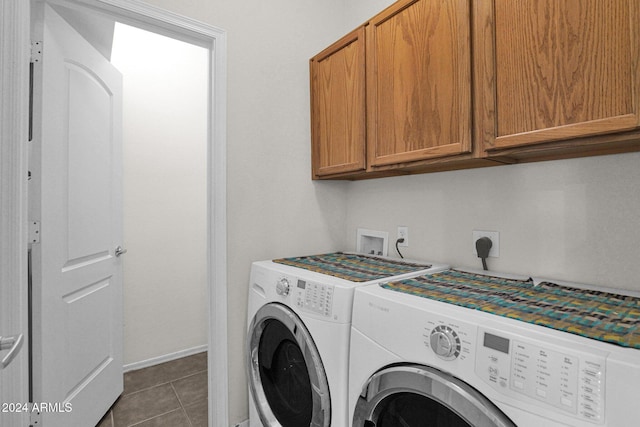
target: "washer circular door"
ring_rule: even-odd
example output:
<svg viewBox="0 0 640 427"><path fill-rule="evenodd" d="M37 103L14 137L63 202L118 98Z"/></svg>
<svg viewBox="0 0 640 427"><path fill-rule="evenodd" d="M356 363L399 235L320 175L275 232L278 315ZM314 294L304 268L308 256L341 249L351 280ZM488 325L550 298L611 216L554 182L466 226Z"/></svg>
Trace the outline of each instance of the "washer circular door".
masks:
<svg viewBox="0 0 640 427"><path fill-rule="evenodd" d="M366 384L355 408L353 427L373 426L380 427L425 427L515 427L512 421L492 403L469 385L450 375L429 367L417 365L404 365L386 368L373 375Z"/></svg>
<svg viewBox="0 0 640 427"><path fill-rule="evenodd" d="M260 308L251 322L248 332L248 371L250 391L261 420L265 427L298 427L302 426L319 427L329 427L331 418L329 389L326 374L319 353L307 328L298 316L287 306L277 303L269 303Z"/></svg>

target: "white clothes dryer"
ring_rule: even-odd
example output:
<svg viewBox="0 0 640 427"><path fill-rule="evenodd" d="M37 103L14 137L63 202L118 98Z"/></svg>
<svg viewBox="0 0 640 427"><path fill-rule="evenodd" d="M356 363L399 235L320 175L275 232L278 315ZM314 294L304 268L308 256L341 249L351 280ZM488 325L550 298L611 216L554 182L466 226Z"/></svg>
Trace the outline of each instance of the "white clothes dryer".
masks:
<svg viewBox="0 0 640 427"><path fill-rule="evenodd" d="M359 254L343 253L333 253L318 255L257 262L252 264L248 302L247 365L250 396L250 427L349 427L347 399L349 349L353 292L358 287L396 278L408 277L430 271L444 270L447 266L431 263L411 262Z"/></svg>
<svg viewBox="0 0 640 427"><path fill-rule="evenodd" d="M640 415L640 293L587 287L574 284L534 280L522 277L474 271L447 270L442 272L386 284L356 288L353 309L349 380L349 415L354 427L404 427L443 426L523 427L598 426L620 427L637 425ZM456 281L470 279L477 283L459 285Z"/></svg>

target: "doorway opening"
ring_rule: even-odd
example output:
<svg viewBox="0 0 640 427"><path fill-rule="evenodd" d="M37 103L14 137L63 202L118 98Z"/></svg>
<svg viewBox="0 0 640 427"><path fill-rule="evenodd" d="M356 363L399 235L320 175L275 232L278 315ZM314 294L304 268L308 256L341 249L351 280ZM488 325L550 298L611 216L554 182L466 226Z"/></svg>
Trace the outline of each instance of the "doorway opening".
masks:
<svg viewBox="0 0 640 427"><path fill-rule="evenodd" d="M163 361L162 356L176 357L206 350L207 334L206 239L207 217L207 172L206 168L207 128L208 51L200 47L123 24L115 23L111 62L123 75L123 181L124 245L128 252L125 258L123 277L124 299L124 371Z"/></svg>
<svg viewBox="0 0 640 427"><path fill-rule="evenodd" d="M216 29L153 7L125 0L119 1L117 6L102 0L55 0L53 4L67 7L79 13L106 17L174 39L180 40L204 48L206 55L206 77L209 84L203 91L205 95L204 104L205 121L204 126L205 143L199 160L204 160L200 175L204 177L204 196L199 200L203 207L199 222L181 218L181 227L171 228L178 233L197 222L206 224L200 228L200 247L175 247L169 244L156 248L174 255L178 252L186 258L195 253L204 256L200 263L203 268L197 271L205 285L198 301L208 301L205 315L199 314L201 324L204 316L206 340L209 344L209 421L212 426L227 425L226 288L226 214L225 125L226 37L224 32ZM142 217L146 226L153 222L155 216L143 213L144 209L140 209L136 214ZM179 334L172 336L167 332L164 337L179 343L184 336ZM143 292L163 292L157 287ZM178 296L193 295L193 292L184 292ZM152 147L147 149L147 153L151 153ZM171 298L176 301L175 293ZM217 346L210 346L213 341ZM185 346L184 342L178 345Z"/></svg>

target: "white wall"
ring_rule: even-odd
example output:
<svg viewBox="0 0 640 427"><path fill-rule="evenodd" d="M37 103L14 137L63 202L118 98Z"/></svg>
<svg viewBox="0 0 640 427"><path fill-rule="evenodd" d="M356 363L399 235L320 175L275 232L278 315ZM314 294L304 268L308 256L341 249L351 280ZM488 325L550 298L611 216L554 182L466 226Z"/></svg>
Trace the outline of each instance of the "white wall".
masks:
<svg viewBox="0 0 640 427"><path fill-rule="evenodd" d="M129 251L124 257L124 359L125 365L204 345L208 335L206 272L206 174L208 52L204 49L117 23L112 62L124 75L124 245Z"/></svg>
<svg viewBox="0 0 640 427"><path fill-rule="evenodd" d="M224 29L228 36L228 120L227 124L228 178L228 326L229 348L230 424L246 420L248 412L248 396L245 371L245 346L247 291L251 261L341 249L346 245L344 233L346 221L346 182L318 183L311 181L309 106L309 58L345 33L342 0L315 1L311 0L249 0L241 2L233 0L194 0L187 2L175 0L146 0L152 4Z"/></svg>
<svg viewBox="0 0 640 427"><path fill-rule="evenodd" d="M627 154L460 171L353 182L347 190L347 223L348 249L355 249L357 227L369 228L389 232L390 240L389 254L397 255L392 244L399 225L410 226L410 247L402 249L403 256L449 263L453 265L481 268L480 260L474 254L472 229L500 231L500 258L488 258L489 269L534 275L624 289L640 290L640 263L638 257L640 248L640 153ZM347 29L354 28L394 1L390 0L345 0Z"/></svg>
<svg viewBox="0 0 640 427"><path fill-rule="evenodd" d="M395 0L344 0L344 4L345 8L344 13L347 29L353 29L362 24L379 12L388 6L395 2Z"/></svg>
<svg viewBox="0 0 640 427"><path fill-rule="evenodd" d="M247 397L244 361L247 286L250 264L254 260L355 247L355 229L359 226L390 231L393 237L397 225L409 225L411 236L407 256L430 258L466 265L478 265L471 252L471 229L475 227L499 229L503 254L497 263L489 260L491 267L509 271L531 270L578 279L579 272L597 273L595 283L614 276L617 286L633 287L632 278L640 272L630 265L639 242L636 220L640 202L636 185L639 154L615 156L354 182L311 182L310 164L308 59L393 1L389 0L272 1L146 0L153 4L228 30L229 77L228 86L228 266L230 423L236 423L247 418ZM615 236L600 254L585 244L609 235ZM475 205L480 213L471 212ZM534 239L531 247L526 239Z"/></svg>
<svg viewBox="0 0 640 427"><path fill-rule="evenodd" d="M402 250L404 257L439 261L458 266L481 268L481 263L474 253L472 229L500 231L500 258L488 258L489 269L640 291L638 254L640 246L640 153L626 154L516 165L373 180L351 184L348 193L347 234L353 237L350 247L355 247L356 228L363 227L386 231L395 238L397 225L409 226L410 247ZM395 249L390 247L388 252L395 255Z"/></svg>
<svg viewBox="0 0 640 427"><path fill-rule="evenodd" d="M250 0L245 2L226 1L216 2L215 23L228 31L229 74L228 133L228 264L230 421L237 422L247 419L248 399L245 371L246 310L250 263L255 260L328 251L344 248L346 182L316 183L311 181L309 98L309 70L308 59L334 40L342 32L340 2L335 0L319 2L311 0L275 1Z"/></svg>

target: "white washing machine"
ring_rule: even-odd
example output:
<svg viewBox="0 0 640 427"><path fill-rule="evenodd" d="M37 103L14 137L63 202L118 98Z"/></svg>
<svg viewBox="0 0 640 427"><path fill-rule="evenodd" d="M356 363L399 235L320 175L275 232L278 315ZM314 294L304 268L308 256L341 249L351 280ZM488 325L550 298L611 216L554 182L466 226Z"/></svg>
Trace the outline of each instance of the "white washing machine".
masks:
<svg viewBox="0 0 640 427"><path fill-rule="evenodd" d="M521 277L494 274L471 295L463 286L452 285L440 279L456 269L390 284L362 287L355 290L352 324L349 394L350 417L354 427L483 426L489 427L626 426L639 425L640 413L640 293L627 292L623 295L613 295L602 289L590 291L581 286L565 283L548 284ZM468 271L460 274L476 275L482 283L487 273ZM560 318L550 323L546 316ZM588 304L590 315L582 314Z"/></svg>
<svg viewBox="0 0 640 427"><path fill-rule="evenodd" d="M348 369L353 293L355 288L399 277L406 277L430 271L444 270L447 266L428 263L409 263L392 259L359 254L333 253L269 261L256 262L252 264L248 302L247 363L250 395L250 427L257 427L348 427Z"/></svg>

